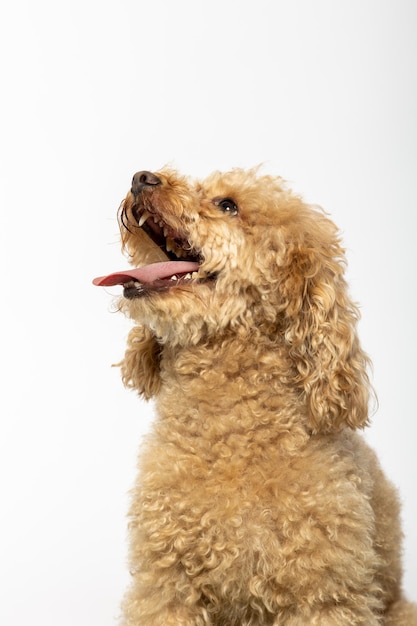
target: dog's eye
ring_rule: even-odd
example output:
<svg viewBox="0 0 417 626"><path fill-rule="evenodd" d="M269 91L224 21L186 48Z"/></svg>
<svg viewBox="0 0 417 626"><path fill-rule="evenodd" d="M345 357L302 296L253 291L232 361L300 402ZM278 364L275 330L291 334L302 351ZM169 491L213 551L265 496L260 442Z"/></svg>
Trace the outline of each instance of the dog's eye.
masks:
<svg viewBox="0 0 417 626"><path fill-rule="evenodd" d="M215 205L220 207L223 212L228 213L233 216L238 214L238 208L235 202L230 198L216 198L212 201Z"/></svg>

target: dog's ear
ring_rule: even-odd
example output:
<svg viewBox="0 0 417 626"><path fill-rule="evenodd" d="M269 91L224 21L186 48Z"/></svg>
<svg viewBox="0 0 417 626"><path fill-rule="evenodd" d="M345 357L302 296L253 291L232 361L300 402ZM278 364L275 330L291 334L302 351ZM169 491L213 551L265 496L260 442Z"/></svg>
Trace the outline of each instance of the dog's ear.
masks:
<svg viewBox="0 0 417 626"><path fill-rule="evenodd" d="M126 387L137 390L140 395L147 399L149 399L159 391L161 382L160 377L160 357L161 347L148 329L140 326L136 326L129 332L126 352L123 360L118 364L121 368L122 380Z"/></svg>
<svg viewBox="0 0 417 626"><path fill-rule="evenodd" d="M367 370L369 359L361 349L356 330L359 312L349 297L344 276L345 263L344 251L340 246L336 228L332 222L318 213L315 221L299 241L290 245L286 255L280 291L284 294L285 338L289 345L289 353L292 360L294 383L300 387L306 399L312 432L334 432L344 427L361 428L367 424L370 388Z"/></svg>

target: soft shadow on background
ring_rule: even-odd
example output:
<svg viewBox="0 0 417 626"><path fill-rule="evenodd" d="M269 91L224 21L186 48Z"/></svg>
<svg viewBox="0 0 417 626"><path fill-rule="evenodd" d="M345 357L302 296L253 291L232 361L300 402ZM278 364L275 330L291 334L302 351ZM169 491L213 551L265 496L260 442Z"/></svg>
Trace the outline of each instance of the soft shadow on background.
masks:
<svg viewBox="0 0 417 626"><path fill-rule="evenodd" d="M347 250L351 291L362 309L361 338L375 365L373 378L380 404L367 437L377 450L385 469L399 488L404 505L406 592L416 601L417 560L415 360L416 243L417 99L416 3L410 0L353 0L161 1L16 1L3 8L0 23L2 74L0 172L2 297L1 352L3 366L1 412L0 623L9 626L37 623L47 626L113 626L127 578L126 515L139 443L152 418L152 409L122 387L118 370L110 366L122 356L129 323L111 309L118 287L106 291L92 287L91 278L120 269L127 265L119 250L116 211L136 170L159 168L168 162L192 176L205 176L213 170L264 163L264 171L282 175L306 200L323 206L341 228Z"/></svg>

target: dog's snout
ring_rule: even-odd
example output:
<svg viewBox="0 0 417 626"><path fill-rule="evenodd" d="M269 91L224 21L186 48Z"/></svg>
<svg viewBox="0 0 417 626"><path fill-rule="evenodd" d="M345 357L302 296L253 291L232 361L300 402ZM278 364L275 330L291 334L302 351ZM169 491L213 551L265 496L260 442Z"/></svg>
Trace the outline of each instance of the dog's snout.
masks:
<svg viewBox="0 0 417 626"><path fill-rule="evenodd" d="M131 190L134 196L138 195L145 187L153 187L162 184L162 182L156 175L149 171L141 171L136 173L133 177Z"/></svg>

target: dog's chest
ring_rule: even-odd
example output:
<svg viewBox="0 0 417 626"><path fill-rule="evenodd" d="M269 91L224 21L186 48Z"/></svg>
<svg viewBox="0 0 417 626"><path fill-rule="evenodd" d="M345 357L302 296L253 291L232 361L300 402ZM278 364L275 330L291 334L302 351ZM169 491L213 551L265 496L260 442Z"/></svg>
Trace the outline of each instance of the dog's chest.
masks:
<svg viewBox="0 0 417 626"><path fill-rule="evenodd" d="M282 533L282 520L288 507L295 508L299 487L289 475L289 463L279 459L279 452L275 449L255 450L242 446L239 453L231 454L232 446L220 441L213 444L210 455L199 454L197 441L185 447L174 441L171 432L171 442L157 440L148 450L142 461L142 469L139 481L139 491L134 513L141 530L148 536L147 545L153 544L149 537L160 538L156 545L177 559L189 576L198 577L204 572L205 581L213 575L213 583L227 577L229 585L240 586L242 578L253 577L259 568L263 570L275 567L280 544L284 541ZM232 581L229 570L241 573ZM268 563L274 553L275 564Z"/></svg>

